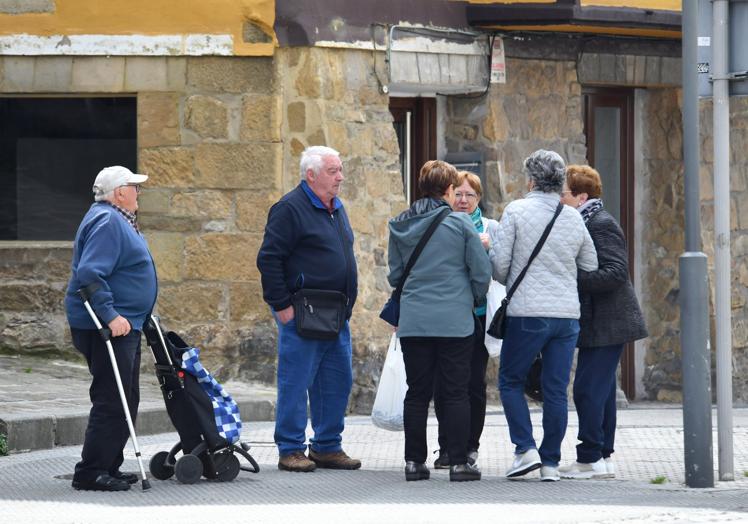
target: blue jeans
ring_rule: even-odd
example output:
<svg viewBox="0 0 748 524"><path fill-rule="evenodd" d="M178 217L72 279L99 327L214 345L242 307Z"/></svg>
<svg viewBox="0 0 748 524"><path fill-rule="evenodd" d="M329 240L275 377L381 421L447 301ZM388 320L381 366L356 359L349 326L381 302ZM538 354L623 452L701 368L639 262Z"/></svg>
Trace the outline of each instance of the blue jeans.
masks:
<svg viewBox="0 0 748 524"><path fill-rule="evenodd" d="M498 382L501 400L509 427L511 441L515 444L515 453L522 453L536 446L528 407L524 392L524 385L531 365L537 355L542 353L543 365L541 379L543 394L543 438L539 451L541 462L547 466L557 466L560 460L560 448L567 426L567 390L574 351L579 331L578 319L534 317L506 317L506 332L502 347Z"/></svg>
<svg viewBox="0 0 748 524"><path fill-rule="evenodd" d="M623 351L623 344L579 349L573 394L579 421L579 429L578 438L581 442L577 446L577 461L581 463L592 463L612 455L615 436L616 420L616 370Z"/></svg>
<svg viewBox="0 0 748 524"><path fill-rule="evenodd" d="M309 400L314 437L310 440L312 449L320 454L340 451L345 414L352 385L351 350L350 328L347 322L336 340L317 340L300 337L296 330L295 319L284 325L279 323L276 318L278 329L278 359L276 421L274 438L281 456L306 449L307 399Z"/></svg>

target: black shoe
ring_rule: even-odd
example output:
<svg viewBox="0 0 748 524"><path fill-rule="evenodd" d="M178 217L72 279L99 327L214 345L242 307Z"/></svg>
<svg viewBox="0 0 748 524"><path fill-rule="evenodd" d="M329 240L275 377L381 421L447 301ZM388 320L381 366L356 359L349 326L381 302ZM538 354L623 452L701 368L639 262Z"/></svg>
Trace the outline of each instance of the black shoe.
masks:
<svg viewBox="0 0 748 524"><path fill-rule="evenodd" d="M434 469L449 469L450 466L449 461L449 457L447 452L440 449L433 452L439 454L437 458L434 462Z"/></svg>
<svg viewBox="0 0 748 524"><path fill-rule="evenodd" d="M426 480L430 478L430 472L426 465L422 463L418 463L411 461L406 461L405 472L406 481L411 481Z"/></svg>
<svg viewBox="0 0 748 524"><path fill-rule="evenodd" d="M130 484L124 480L117 479L107 474L102 474L92 481L72 481L72 487L77 490L104 491L125 491L130 489Z"/></svg>
<svg viewBox="0 0 748 524"><path fill-rule="evenodd" d="M119 470L109 475L118 480L124 480L130 484L134 484L138 482L138 477L135 473L121 472Z"/></svg>
<svg viewBox="0 0 748 524"><path fill-rule="evenodd" d="M475 466L465 463L467 464L456 465L450 466L450 481L460 482L463 481L476 481L481 479L481 471Z"/></svg>

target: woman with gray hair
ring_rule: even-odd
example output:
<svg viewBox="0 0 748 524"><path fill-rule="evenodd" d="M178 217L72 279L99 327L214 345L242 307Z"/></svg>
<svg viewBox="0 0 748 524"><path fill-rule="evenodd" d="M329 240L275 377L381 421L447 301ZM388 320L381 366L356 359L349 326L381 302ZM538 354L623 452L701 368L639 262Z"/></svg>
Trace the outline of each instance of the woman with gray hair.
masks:
<svg viewBox="0 0 748 524"><path fill-rule="evenodd" d="M539 468L542 481L559 481L560 446L567 427L567 390L574 351L579 331L580 306L577 289L577 270L594 271L598 266L595 247L580 215L572 208L559 203L565 177L565 164L561 157L553 151L537 150L524 161L524 169L527 175L529 191L525 198L511 202L505 209L496 232L492 233L492 248L490 254L494 278L509 289L519 277L520 282L507 307L498 383L501 399L515 451L514 461L506 476L515 479ZM539 449L535 444L528 406L524 394L524 385L531 366L538 354L542 354L543 368L541 380L543 391L543 440ZM535 259L528 263L546 228L555 219L550 231ZM519 276L527 266L524 277Z"/></svg>

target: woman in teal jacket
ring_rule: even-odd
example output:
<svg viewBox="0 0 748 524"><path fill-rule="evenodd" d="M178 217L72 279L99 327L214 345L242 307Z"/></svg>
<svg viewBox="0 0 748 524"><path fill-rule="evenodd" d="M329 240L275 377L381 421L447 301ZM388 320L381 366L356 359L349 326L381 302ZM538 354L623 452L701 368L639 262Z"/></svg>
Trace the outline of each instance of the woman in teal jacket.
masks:
<svg viewBox="0 0 748 524"><path fill-rule="evenodd" d="M468 393L474 329L473 308L477 302L485 298L491 278L491 264L474 225L465 213L451 212L436 229L407 278L401 295L398 333L403 351L408 387L404 405L406 480L420 480L429 478L429 471L425 464L427 455L426 428L428 409L436 379L443 404L450 468L450 481L480 480L479 468L467 463L467 444L470 420ZM422 235L444 207L453 205L458 173L450 164L437 160L426 163L420 171L419 188L424 197L415 202L409 209L390 221L389 258L389 283L396 288L409 258Z"/></svg>

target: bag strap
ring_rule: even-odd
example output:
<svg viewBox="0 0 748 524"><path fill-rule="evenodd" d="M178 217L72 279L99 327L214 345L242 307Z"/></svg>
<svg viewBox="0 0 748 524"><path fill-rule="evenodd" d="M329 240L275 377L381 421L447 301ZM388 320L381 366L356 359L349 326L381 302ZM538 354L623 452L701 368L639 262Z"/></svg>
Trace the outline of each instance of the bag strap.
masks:
<svg viewBox="0 0 748 524"><path fill-rule="evenodd" d="M508 303L512 296L523 279L528 270L530 265L539 253L543 246L557 218L560 214L564 206L564 203L559 202L553 217L545 229L542 235L530 256L526 265L515 281L510 289L507 293L505 300Z"/></svg>
<svg viewBox="0 0 748 524"><path fill-rule="evenodd" d="M400 281L393 294L393 296L400 297L406 280L412 268L419 257L426 244L438 226L453 210L447 206L443 209L432 222L424 233L416 246L407 263Z"/></svg>

